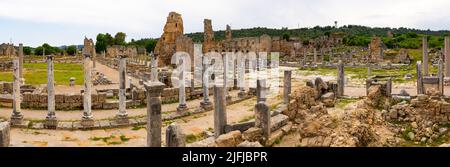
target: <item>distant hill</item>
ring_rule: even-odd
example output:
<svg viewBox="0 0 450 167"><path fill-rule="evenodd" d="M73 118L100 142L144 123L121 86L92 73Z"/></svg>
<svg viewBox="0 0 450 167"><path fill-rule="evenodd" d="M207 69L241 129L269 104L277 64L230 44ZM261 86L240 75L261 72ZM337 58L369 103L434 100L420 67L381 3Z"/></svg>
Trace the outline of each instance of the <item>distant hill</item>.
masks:
<svg viewBox="0 0 450 167"><path fill-rule="evenodd" d="M259 27L246 29L238 29L232 30L233 38L250 37L256 37L265 34L273 37L277 36L281 37L286 34L290 37L300 38L304 41L308 41L310 39L336 32L342 32L346 34L346 38L344 42L349 45L365 46L369 43L372 36L377 36L382 37L384 43L390 43L387 47L399 47L414 48L417 46L417 42L416 38L420 38L424 35L430 35L430 41L433 38L440 38L435 40L438 41L443 40L443 36L450 34L449 30L436 31L428 30L423 30L407 28L391 28L387 27L383 28L354 25L348 25L336 28L330 26L322 27L318 26L311 28L289 29L286 28L278 29ZM195 33L190 33L185 35L192 38L194 42L203 42L203 32L197 32ZM225 37L225 32L221 30L214 32L215 40L223 40ZM389 39L387 37L389 31L395 36ZM430 47L439 47L431 44ZM410 34L421 34L417 36ZM395 41L388 41L393 40Z"/></svg>

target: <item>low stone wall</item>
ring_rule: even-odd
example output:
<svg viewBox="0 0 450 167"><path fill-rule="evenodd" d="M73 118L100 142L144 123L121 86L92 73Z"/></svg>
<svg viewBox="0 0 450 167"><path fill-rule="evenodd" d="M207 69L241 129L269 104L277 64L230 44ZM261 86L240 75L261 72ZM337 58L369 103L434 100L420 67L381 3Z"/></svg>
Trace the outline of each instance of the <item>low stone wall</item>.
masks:
<svg viewBox="0 0 450 167"><path fill-rule="evenodd" d="M55 94L55 104L56 110L76 110L83 109L83 94ZM41 109L46 109L48 104L47 99L48 99L48 95L44 93L24 93L21 105L22 108ZM102 93L92 94L91 98L92 100L92 109L110 109L110 105L106 100L106 94Z"/></svg>

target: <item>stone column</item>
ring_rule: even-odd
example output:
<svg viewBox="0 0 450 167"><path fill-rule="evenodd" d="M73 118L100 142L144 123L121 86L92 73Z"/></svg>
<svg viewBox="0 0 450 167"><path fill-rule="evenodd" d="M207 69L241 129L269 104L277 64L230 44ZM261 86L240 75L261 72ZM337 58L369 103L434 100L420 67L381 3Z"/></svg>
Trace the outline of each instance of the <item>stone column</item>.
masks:
<svg viewBox="0 0 450 167"><path fill-rule="evenodd" d="M313 67L317 67L317 50L318 49L314 48L314 52L313 63L312 62Z"/></svg>
<svg viewBox="0 0 450 167"><path fill-rule="evenodd" d="M53 55L48 55L47 58L47 80L48 78L47 87L47 91L48 97L47 101L48 103L47 108L48 106L48 112L46 117L45 128L51 129L55 129L57 125L57 120L55 114L55 99L54 80L54 70Z"/></svg>
<svg viewBox="0 0 450 167"><path fill-rule="evenodd" d="M185 140L185 136L182 132L182 128L175 123L173 123L169 125L166 130L166 147L185 147L186 145Z"/></svg>
<svg viewBox="0 0 450 167"><path fill-rule="evenodd" d="M417 79L417 94L424 94L423 85L423 80L422 69L422 65L421 61L417 61L416 67Z"/></svg>
<svg viewBox="0 0 450 167"><path fill-rule="evenodd" d="M19 58L19 77L20 79L24 78L23 75L23 61L24 57L23 48L23 44L19 44L19 50L18 54Z"/></svg>
<svg viewBox="0 0 450 167"><path fill-rule="evenodd" d="M238 94L239 98L245 98L247 95L246 89L245 72L245 57L244 59L242 55L240 58L238 72L238 78L239 88L240 90Z"/></svg>
<svg viewBox="0 0 450 167"><path fill-rule="evenodd" d="M288 104L290 101L289 94L290 96L291 90L291 76L292 72L293 71L287 70L285 71L284 72L284 104Z"/></svg>
<svg viewBox="0 0 450 167"><path fill-rule="evenodd" d="M339 60L339 63L337 67L338 72L337 77L337 86L338 84L337 93L337 97L342 97L344 94L344 81L345 77L344 72L344 65L342 61L343 60Z"/></svg>
<svg viewBox="0 0 450 167"><path fill-rule="evenodd" d="M90 62L91 57L90 53L86 53L83 49L84 60L83 64L84 72L84 87L83 106L84 110L81 122L82 126L86 127L90 127L94 126L94 119L92 115L91 106L92 106L91 95L91 89L92 85L91 80L91 71Z"/></svg>
<svg viewBox="0 0 450 167"><path fill-rule="evenodd" d="M329 61L331 65L333 61L333 51L331 47L329 50L330 54L329 57Z"/></svg>
<svg viewBox="0 0 450 167"><path fill-rule="evenodd" d="M423 37L422 40L423 57L423 74L424 76L428 76L428 68L429 70L428 65L428 46L427 37Z"/></svg>
<svg viewBox="0 0 450 167"><path fill-rule="evenodd" d="M157 63L156 55L155 57L154 54L151 58L151 81L154 82L158 81Z"/></svg>
<svg viewBox="0 0 450 167"><path fill-rule="evenodd" d="M448 36L446 36L444 40L444 46L445 68L445 77L449 79L447 80L450 80L450 37Z"/></svg>
<svg viewBox="0 0 450 167"><path fill-rule="evenodd" d="M225 96L227 101L231 101L231 96L229 95L228 86L228 78L229 62L229 55L225 53L223 56L224 69L223 80L224 83L223 84L225 92ZM257 68L260 69L260 66L259 59L257 59L257 66L258 64Z"/></svg>
<svg viewBox="0 0 450 167"><path fill-rule="evenodd" d="M369 63L367 64L368 68L368 72L367 76L369 79L372 74L371 64Z"/></svg>
<svg viewBox="0 0 450 167"><path fill-rule="evenodd" d="M14 66L13 67L13 111L11 118L11 124L13 125L17 125L22 124L23 120L23 116L21 113L21 108L20 104L21 104L20 85L20 75L19 68L20 70L19 63L20 64L18 59L14 59L13 62Z"/></svg>
<svg viewBox="0 0 450 167"><path fill-rule="evenodd" d="M187 110L186 100L185 83L185 67L185 63L182 58L182 60L180 60L180 65L182 65L182 70L180 71L178 71L179 77L179 104L177 108L178 113L179 112L182 112Z"/></svg>
<svg viewBox="0 0 450 167"><path fill-rule="evenodd" d="M440 95L443 96L444 94L444 72L443 63L442 59L439 59L438 66L438 71L439 85L439 89L438 87Z"/></svg>
<svg viewBox="0 0 450 167"><path fill-rule="evenodd" d="M116 115L116 121L120 124L127 124L128 122L128 115L126 109L126 62L127 56L125 55L120 55L119 58L119 110L117 114Z"/></svg>
<svg viewBox="0 0 450 167"><path fill-rule="evenodd" d="M386 89L386 95L387 97L391 97L392 95L392 77L389 77L386 84L387 89L386 87L387 91Z"/></svg>
<svg viewBox="0 0 450 167"><path fill-rule="evenodd" d="M76 78L75 77L71 77L70 79L69 77L69 86L72 87L75 85L75 80Z"/></svg>
<svg viewBox="0 0 450 167"><path fill-rule="evenodd" d="M321 48L320 53L321 51L321 61L320 61L322 66L324 66L325 65L324 60L324 48Z"/></svg>
<svg viewBox="0 0 450 167"><path fill-rule="evenodd" d="M146 90L147 96L147 146L150 147L161 147L161 129L162 125L161 110L161 94L165 86L164 84L158 81L154 82L148 82L144 83L144 86Z"/></svg>
<svg viewBox="0 0 450 167"><path fill-rule="evenodd" d="M204 101L200 102L201 107L206 110L211 110L212 108L212 104L209 99L209 74L206 70L208 66L208 65L205 64L208 63L207 57L203 56L202 57L202 64L204 72L203 75L202 79L203 79L202 85L203 87L203 100Z"/></svg>
<svg viewBox="0 0 450 167"><path fill-rule="evenodd" d="M264 79L258 79L257 82L256 90L257 102L262 101L266 101L265 93L266 87L266 80Z"/></svg>
<svg viewBox="0 0 450 167"><path fill-rule="evenodd" d="M271 132L270 123L270 113L269 108L265 103L264 101L259 101L255 106L255 110L256 110L258 115L256 115L254 116L259 118L259 122L257 125L255 121L255 127L260 128L262 129L262 133L263 139L264 142L268 141ZM256 122L256 119L255 120Z"/></svg>
<svg viewBox="0 0 450 167"><path fill-rule="evenodd" d="M226 110L225 92L225 88L224 87L220 87L214 86L214 132L215 138L225 133L225 127L227 123Z"/></svg>
<svg viewBox="0 0 450 167"><path fill-rule="evenodd" d="M8 122L0 122L0 147L9 147L10 143L10 123Z"/></svg>

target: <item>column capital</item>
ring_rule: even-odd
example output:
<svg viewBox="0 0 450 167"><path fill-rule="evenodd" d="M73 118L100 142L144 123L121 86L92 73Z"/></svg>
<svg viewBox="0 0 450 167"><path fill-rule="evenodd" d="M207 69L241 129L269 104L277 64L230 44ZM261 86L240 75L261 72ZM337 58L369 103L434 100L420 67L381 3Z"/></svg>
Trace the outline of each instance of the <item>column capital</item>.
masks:
<svg viewBox="0 0 450 167"><path fill-rule="evenodd" d="M46 55L47 60L53 60L54 56L52 55Z"/></svg>
<svg viewBox="0 0 450 167"><path fill-rule="evenodd" d="M160 96L162 92L166 85L161 82L157 81L149 81L151 82L146 82L145 81L144 86L147 92L150 97L156 97Z"/></svg>

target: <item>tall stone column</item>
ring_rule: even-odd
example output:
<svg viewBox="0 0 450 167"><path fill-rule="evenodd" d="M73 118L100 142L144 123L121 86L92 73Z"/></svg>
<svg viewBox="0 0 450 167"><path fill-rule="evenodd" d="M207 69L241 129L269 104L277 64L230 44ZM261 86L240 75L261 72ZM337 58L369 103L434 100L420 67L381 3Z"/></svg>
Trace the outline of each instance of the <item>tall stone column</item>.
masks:
<svg viewBox="0 0 450 167"><path fill-rule="evenodd" d="M119 58L119 110L117 114L116 115L116 121L121 124L125 124L128 123L128 115L126 109L126 62L127 56L125 55L120 55Z"/></svg>
<svg viewBox="0 0 450 167"><path fill-rule="evenodd" d="M144 83L144 86L146 90L147 96L147 146L150 147L161 147L161 129L162 125L161 110L161 94L165 86L164 84L158 81L154 82L148 82Z"/></svg>
<svg viewBox="0 0 450 167"><path fill-rule="evenodd" d="M182 60L180 60L180 64L182 65L182 70L180 71L178 71L179 77L179 104L177 108L178 113L179 112L182 112L187 110L186 100L185 83L185 63L182 58Z"/></svg>
<svg viewBox="0 0 450 167"><path fill-rule="evenodd" d="M449 79L446 80L450 80L450 37L448 36L447 35L444 39L444 46L445 68L445 77Z"/></svg>
<svg viewBox="0 0 450 167"><path fill-rule="evenodd" d="M157 64L157 60L155 55L154 54L151 58L151 81L154 82L158 81L158 77Z"/></svg>
<svg viewBox="0 0 450 167"><path fill-rule="evenodd" d="M166 147L186 147L185 136L182 132L182 128L175 123L173 123L169 125L166 130Z"/></svg>
<svg viewBox="0 0 450 167"><path fill-rule="evenodd" d="M207 63L208 63L207 57L203 56L202 55L202 59L203 73L203 78L202 76L203 82L202 81L203 90L203 101L199 103L203 109L208 110L212 109L212 104L209 99L209 74L207 70L206 70L208 67Z"/></svg>
<svg viewBox="0 0 450 167"><path fill-rule="evenodd" d="M238 95L241 99L246 97L247 95L246 88L245 71L245 60L244 56L242 56L238 59L240 59L238 69L238 82L240 91L239 91Z"/></svg>
<svg viewBox="0 0 450 167"><path fill-rule="evenodd" d="M338 72L337 77L337 86L338 84L337 93L337 97L342 97L344 94L344 83L345 85L344 81L345 77L344 72L344 65L342 61L343 60L339 60L339 62L337 68Z"/></svg>
<svg viewBox="0 0 450 167"><path fill-rule="evenodd" d="M314 53L313 57L314 55L313 60L313 64L312 62L313 67L317 67L317 50L318 49L314 48Z"/></svg>
<svg viewBox="0 0 450 167"><path fill-rule="evenodd" d="M439 59L438 66L438 74L439 82L438 87L440 95L443 96L444 94L444 70L443 63L442 59Z"/></svg>
<svg viewBox="0 0 450 167"><path fill-rule="evenodd" d="M47 58L47 80L48 78L47 85L47 91L48 97L47 101L48 103L47 108L48 106L48 112L46 118L45 127L49 129L55 129L57 125L57 121L55 113L55 99L54 80L54 70L53 55L48 55Z"/></svg>
<svg viewBox="0 0 450 167"><path fill-rule="evenodd" d="M291 77L292 71L288 70L284 71L284 89L283 87L284 91L284 104L288 104L290 101L289 94L290 96L291 90Z"/></svg>
<svg viewBox="0 0 450 167"><path fill-rule="evenodd" d="M321 57L321 61L320 61L322 66L326 65L325 64L324 61L324 48L321 48L320 51Z"/></svg>
<svg viewBox="0 0 450 167"><path fill-rule="evenodd" d="M86 53L84 49L83 51L84 58L83 62L84 74L84 87L83 106L84 110L81 123L83 127L90 127L94 126L94 120L91 109L92 105L91 96L91 89L92 85L91 80L91 71L90 62L91 57L90 53Z"/></svg>
<svg viewBox="0 0 450 167"><path fill-rule="evenodd" d="M227 123L226 110L225 92L225 88L223 87L214 86L214 132L215 138L219 137L220 135L225 133L225 127Z"/></svg>
<svg viewBox="0 0 450 167"><path fill-rule="evenodd" d="M23 63L24 57L23 48L23 44L19 44L19 50L18 54L19 58L19 78L21 79L25 78L23 76Z"/></svg>
<svg viewBox="0 0 450 167"><path fill-rule="evenodd" d="M423 80L422 69L422 65L421 61L417 61L416 67L417 79L417 94L424 94L423 85Z"/></svg>
<svg viewBox="0 0 450 167"><path fill-rule="evenodd" d="M423 74L424 76L428 76L428 70L429 72L428 63L428 46L427 37L423 37L422 40L423 57Z"/></svg>
<svg viewBox="0 0 450 167"><path fill-rule="evenodd" d="M22 124L23 120L23 116L21 113L21 108L20 104L21 104L20 85L20 75L19 68L20 70L19 60L14 58L13 63L13 107L13 112L11 118L11 124L13 125L17 125Z"/></svg>
<svg viewBox="0 0 450 167"><path fill-rule="evenodd" d="M229 95L228 86L229 88L228 83L228 78L229 62L229 55L225 53L223 56L224 69L223 67L224 70L223 79L224 84L223 82L225 93L225 97L227 101L230 101L231 100L231 96ZM258 67L257 67L259 70L260 66L259 59L258 58L257 63Z"/></svg>

